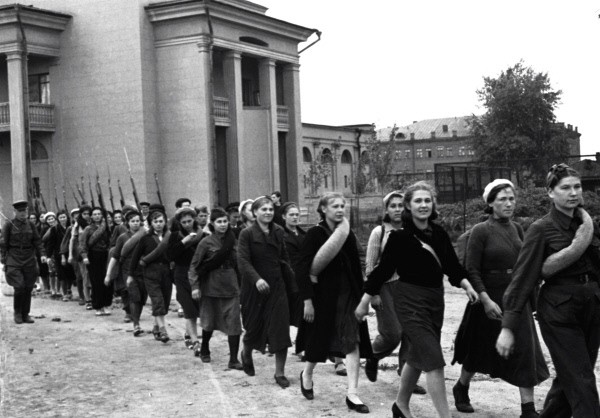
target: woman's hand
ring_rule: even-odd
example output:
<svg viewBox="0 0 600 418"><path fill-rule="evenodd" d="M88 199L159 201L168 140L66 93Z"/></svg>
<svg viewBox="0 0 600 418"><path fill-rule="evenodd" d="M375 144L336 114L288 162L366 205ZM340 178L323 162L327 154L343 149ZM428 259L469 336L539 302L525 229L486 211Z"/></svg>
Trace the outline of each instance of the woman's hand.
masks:
<svg viewBox="0 0 600 418"><path fill-rule="evenodd" d="M88 258L84 258L83 261L83 262L85 265L89 265L90 263L89 259Z"/></svg>
<svg viewBox="0 0 600 418"><path fill-rule="evenodd" d="M194 238L197 234L195 232L191 232L191 233L185 236L181 241L184 245L188 243L194 239Z"/></svg>
<svg viewBox="0 0 600 418"><path fill-rule="evenodd" d="M497 340L496 345L496 350L500 356L506 359L511 355L514 350L514 344L515 342L514 335L511 329L506 328L502 328Z"/></svg>
<svg viewBox="0 0 600 418"><path fill-rule="evenodd" d="M461 288L464 290L471 304L474 304L479 302L479 296L477 292L475 291L470 283L467 279L462 279L460 283Z"/></svg>
<svg viewBox="0 0 600 418"><path fill-rule="evenodd" d="M200 290L198 289L194 289L192 292L192 298L195 300L199 300L201 295L200 294Z"/></svg>
<svg viewBox="0 0 600 418"><path fill-rule="evenodd" d="M128 276L126 280L126 284L127 286L131 286L133 284L134 280L133 276Z"/></svg>
<svg viewBox="0 0 600 418"><path fill-rule="evenodd" d="M304 309L303 318L306 322L311 323L314 321L315 314L314 309L313 302L312 304L312 299L308 299L304 301Z"/></svg>
<svg viewBox="0 0 600 418"><path fill-rule="evenodd" d="M256 283L256 287L261 294L268 294L270 290L270 287L268 283L263 279L259 279Z"/></svg>
<svg viewBox="0 0 600 418"><path fill-rule="evenodd" d="M73 264L74 260L74 259L73 257L69 257L67 261L68 261L69 264Z"/></svg>
<svg viewBox="0 0 600 418"><path fill-rule="evenodd" d="M490 299L486 301L482 301L483 307L485 312L489 319L496 320L501 320L502 318L502 311L498 304L493 301L493 300Z"/></svg>
<svg viewBox="0 0 600 418"><path fill-rule="evenodd" d="M109 275L107 274L104 280L104 285L108 287L109 285L110 287L111 280Z"/></svg>
<svg viewBox="0 0 600 418"><path fill-rule="evenodd" d="M376 311L381 311L383 308L383 306L381 298L379 295L374 295L376 296L373 296L370 303L372 308Z"/></svg>
<svg viewBox="0 0 600 418"><path fill-rule="evenodd" d="M355 310L355 315L356 319L360 322L363 322L368 314L369 310L368 308L368 304L361 300L361 301Z"/></svg>
<svg viewBox="0 0 600 418"><path fill-rule="evenodd" d="M61 264L62 266L66 266L67 262L67 261L64 255L62 255L61 258Z"/></svg>
<svg viewBox="0 0 600 418"><path fill-rule="evenodd" d="M310 274L309 276L310 278L311 283L316 284L318 283L318 277L315 275Z"/></svg>
<svg viewBox="0 0 600 418"><path fill-rule="evenodd" d="M140 258L139 264L141 267L145 267L146 265L146 263L141 259Z"/></svg>

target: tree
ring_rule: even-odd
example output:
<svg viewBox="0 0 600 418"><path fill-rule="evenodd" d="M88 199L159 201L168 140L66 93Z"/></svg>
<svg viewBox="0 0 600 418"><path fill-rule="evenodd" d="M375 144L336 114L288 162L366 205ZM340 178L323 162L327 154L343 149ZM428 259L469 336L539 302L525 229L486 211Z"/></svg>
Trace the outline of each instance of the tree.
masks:
<svg viewBox="0 0 600 418"><path fill-rule="evenodd" d="M323 184L326 177L331 175L332 171L332 164L331 157L323 155L321 150L313 159L305 170L304 174L308 182L311 196L316 196Z"/></svg>
<svg viewBox="0 0 600 418"><path fill-rule="evenodd" d="M549 160L559 162L569 155L569 147L567 131L564 127L556 123L554 112L559 103L562 92L552 88L548 74L535 72L532 68L527 66L521 61L499 74L498 78L484 77L484 87L477 91L478 99L486 109L486 113L480 117L474 116L469 120L473 136L473 147L476 157L481 164L489 166L502 164L511 168L520 174L525 174L526 179L539 180L547 169Z"/></svg>
<svg viewBox="0 0 600 418"><path fill-rule="evenodd" d="M396 135L399 128L395 124L391 130L387 141L378 139L375 130L365 143L366 154L360 157L364 159L362 162L368 169L368 174L371 180L376 180L380 190L382 193L391 180L391 175L394 169L394 161L396 157Z"/></svg>

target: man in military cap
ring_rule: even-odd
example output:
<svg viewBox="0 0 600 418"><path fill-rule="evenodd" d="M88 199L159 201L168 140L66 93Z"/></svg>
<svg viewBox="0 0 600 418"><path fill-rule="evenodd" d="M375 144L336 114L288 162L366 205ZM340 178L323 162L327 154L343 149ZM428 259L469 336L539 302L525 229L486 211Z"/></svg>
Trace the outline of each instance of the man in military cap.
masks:
<svg viewBox="0 0 600 418"><path fill-rule="evenodd" d="M144 220L148 217L150 210L150 203L145 201L141 201L143 202L139 202L140 209L143 220Z"/></svg>
<svg viewBox="0 0 600 418"><path fill-rule="evenodd" d="M14 288L14 321L18 324L35 322L29 315L31 304L31 294L38 276L38 269L36 255L41 257L41 262L46 263L46 258L41 238L35 227L27 218L27 211L28 205L27 201L21 200L13 203L15 216L13 220L7 222L3 225L0 240L0 260L3 264L7 283Z"/></svg>

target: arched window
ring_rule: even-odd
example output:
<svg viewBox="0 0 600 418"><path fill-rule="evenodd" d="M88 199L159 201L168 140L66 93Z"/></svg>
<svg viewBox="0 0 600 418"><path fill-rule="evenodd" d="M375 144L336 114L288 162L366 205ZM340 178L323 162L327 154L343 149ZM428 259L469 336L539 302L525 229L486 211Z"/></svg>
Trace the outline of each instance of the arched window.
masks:
<svg viewBox="0 0 600 418"><path fill-rule="evenodd" d="M347 150L345 150L342 152L341 159L341 163L346 164L352 164L352 157L351 153Z"/></svg>
<svg viewBox="0 0 600 418"><path fill-rule="evenodd" d="M48 153L46 149L43 144L36 140L32 140L31 143L31 159L34 160L48 160L49 158Z"/></svg>
<svg viewBox="0 0 600 418"><path fill-rule="evenodd" d="M312 162L312 156L310 151L307 147L303 147L303 162L309 163Z"/></svg>
<svg viewBox="0 0 600 418"><path fill-rule="evenodd" d="M322 161L325 163L331 163L335 162L333 160L332 154L330 149L326 148L322 150Z"/></svg>

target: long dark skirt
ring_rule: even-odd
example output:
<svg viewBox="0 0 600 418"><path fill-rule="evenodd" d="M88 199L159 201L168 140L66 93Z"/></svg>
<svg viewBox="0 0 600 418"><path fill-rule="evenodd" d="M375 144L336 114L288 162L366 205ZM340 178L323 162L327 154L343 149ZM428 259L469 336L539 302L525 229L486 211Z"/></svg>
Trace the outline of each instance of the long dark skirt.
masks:
<svg viewBox="0 0 600 418"><path fill-rule="evenodd" d="M255 349L264 353L268 344L269 352L274 353L286 349L292 345L289 333L289 309L286 291L283 279L270 281L270 290L268 294L259 293L255 285L244 282L242 287L241 300L241 309L243 325L245 332L243 338L244 344L250 348Z"/></svg>
<svg viewBox="0 0 600 418"><path fill-rule="evenodd" d="M195 319L199 317L199 301L192 299L192 289L188 277L189 264L188 266L176 264L173 274L174 274L174 282L176 289L176 299L180 304L184 312L184 317L187 319Z"/></svg>
<svg viewBox="0 0 600 418"><path fill-rule="evenodd" d="M398 284L400 297L399 306L400 322L409 347L403 356L403 360L416 369L427 372L444 367L445 363L440 342L445 305L443 287L431 288L401 282Z"/></svg>
<svg viewBox="0 0 600 418"><path fill-rule="evenodd" d="M104 285L104 279L106 275L108 255L108 251L93 251L93 250L88 253L88 258L90 263L87 267L92 289L92 308L98 310L110 306L112 303L113 288Z"/></svg>
<svg viewBox="0 0 600 418"><path fill-rule="evenodd" d="M545 380L550 376L542 353L529 302L522 311L518 328L514 330L515 338L515 350L508 359L502 358L497 352L495 347L498 336L501 330L501 321L489 319L485 313L482 304L467 304L464 315L455 340L452 364L459 362L467 371L486 374L493 378L499 378L518 387L533 387ZM491 299L503 309L502 299L506 286L496 287L487 286L486 290Z"/></svg>

